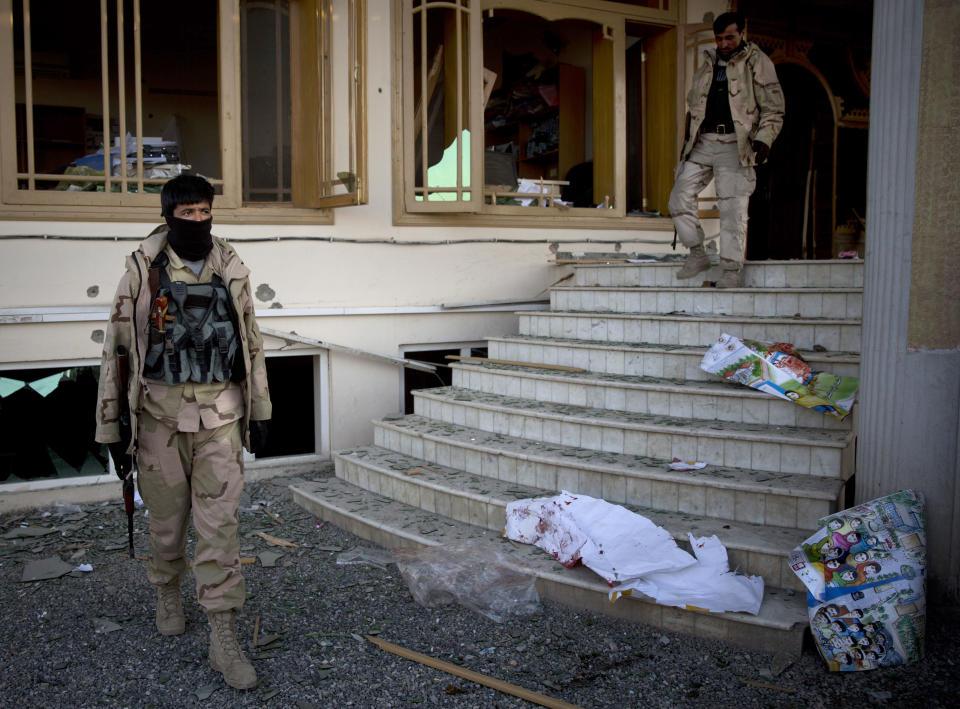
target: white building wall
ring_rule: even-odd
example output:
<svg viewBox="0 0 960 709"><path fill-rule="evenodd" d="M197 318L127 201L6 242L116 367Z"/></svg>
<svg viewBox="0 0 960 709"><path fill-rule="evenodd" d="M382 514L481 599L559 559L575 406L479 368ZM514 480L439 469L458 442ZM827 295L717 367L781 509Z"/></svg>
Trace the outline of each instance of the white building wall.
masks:
<svg viewBox="0 0 960 709"><path fill-rule="evenodd" d="M214 233L232 240L252 272L251 287L265 297L257 302L261 325L352 347L398 356L404 344L468 342L516 332L517 320L510 306L443 313L441 304L545 297L545 289L570 271L550 263L549 241L559 241L561 251L613 251L613 244L588 243L596 240L622 241L624 251L668 251L673 232L629 228L608 230L533 228L395 226L393 220L391 76L393 71L391 17L388 0L371 0L368 10L368 80L369 204L335 210L333 224L248 224L218 221L214 207ZM96 331L103 329L125 256L136 247L136 241L77 241L29 238L0 240L0 369L99 360L101 348ZM365 443L373 439L369 419L399 410L400 368L338 354L330 358L330 445L332 449ZM0 219L0 235L36 235L144 237L161 221L153 222ZM437 244L416 246L363 243L363 240L434 241L473 239L521 239L534 243ZM361 240L357 243L294 241L243 243L245 238L300 236ZM268 349L279 349L284 343L268 338Z"/></svg>

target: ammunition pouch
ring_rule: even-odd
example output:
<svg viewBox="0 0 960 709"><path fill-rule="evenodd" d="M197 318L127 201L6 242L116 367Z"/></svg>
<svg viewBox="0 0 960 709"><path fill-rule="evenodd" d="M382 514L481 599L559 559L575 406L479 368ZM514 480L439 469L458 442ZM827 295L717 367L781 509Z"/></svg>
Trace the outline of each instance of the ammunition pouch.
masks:
<svg viewBox="0 0 960 709"><path fill-rule="evenodd" d="M231 380L240 342L229 293L221 278L215 274L209 283L197 284L171 283L165 267L169 261L162 251L151 266L151 270L158 266L160 284L154 297L167 297L167 310L162 329L157 328L155 317L150 317L148 343L143 372L145 378L163 381L168 384L225 382Z"/></svg>

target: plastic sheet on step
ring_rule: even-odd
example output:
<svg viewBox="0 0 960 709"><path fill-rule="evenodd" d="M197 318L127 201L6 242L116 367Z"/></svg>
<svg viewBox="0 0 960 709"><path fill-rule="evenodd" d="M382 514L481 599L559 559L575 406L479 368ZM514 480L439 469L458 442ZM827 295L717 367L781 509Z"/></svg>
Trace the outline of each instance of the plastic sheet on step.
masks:
<svg viewBox="0 0 960 709"><path fill-rule="evenodd" d="M538 611L540 606L534 576L519 570L501 553L482 544L468 540L455 543L419 549L396 548L393 552L400 573L417 603L428 608L446 605L455 602L496 622L502 622L511 618L529 615Z"/></svg>
<svg viewBox="0 0 960 709"><path fill-rule="evenodd" d="M384 570L391 563L395 560L389 551L377 548L361 547L357 546L337 554L336 561L337 565L349 565L358 564L375 566Z"/></svg>
<svg viewBox="0 0 960 709"><path fill-rule="evenodd" d="M666 605L693 606L717 612L735 610L757 614L762 603L763 581L760 576L746 577L729 571L726 550L716 537L690 539L697 558L677 546L670 533L643 516L604 500L563 491L556 497L518 500L507 504L505 534L508 538L541 547L568 568L581 563L602 577L611 588L611 601L637 590Z"/></svg>
<svg viewBox="0 0 960 709"><path fill-rule="evenodd" d="M839 376L813 370L791 343L767 342L739 338L724 333L703 357L700 368L709 373L719 375L728 381L741 384L843 420L851 412L857 396L859 379L855 377Z"/></svg>
<svg viewBox="0 0 960 709"><path fill-rule="evenodd" d="M820 529L792 551L790 559L791 567L808 589L808 609L813 636L831 671L852 671L904 664L923 658L925 627L925 572L926 558L925 519L922 493L906 490L859 505L818 520Z"/></svg>

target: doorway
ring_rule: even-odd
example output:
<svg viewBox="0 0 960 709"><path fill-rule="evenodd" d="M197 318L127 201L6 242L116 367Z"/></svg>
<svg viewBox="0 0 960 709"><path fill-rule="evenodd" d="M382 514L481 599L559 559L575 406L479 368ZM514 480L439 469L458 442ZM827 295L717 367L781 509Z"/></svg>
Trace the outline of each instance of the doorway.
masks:
<svg viewBox="0 0 960 709"><path fill-rule="evenodd" d="M748 260L818 258L830 258L833 230L835 144L836 128L829 94L815 74L805 67L794 63L779 63L776 68L785 97L786 109L783 127L771 150L770 160L756 169L757 185L750 202L747 256Z"/></svg>

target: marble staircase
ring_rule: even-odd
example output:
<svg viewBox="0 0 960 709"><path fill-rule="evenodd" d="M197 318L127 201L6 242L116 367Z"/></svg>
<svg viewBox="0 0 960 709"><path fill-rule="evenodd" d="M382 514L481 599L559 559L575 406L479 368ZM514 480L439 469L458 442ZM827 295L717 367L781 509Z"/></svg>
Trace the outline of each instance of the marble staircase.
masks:
<svg viewBox="0 0 960 709"><path fill-rule="evenodd" d="M551 289L551 311L520 312L517 336L488 338L489 358L567 368L548 369L520 364L454 363L452 386L415 392L415 413L374 421L374 444L336 453L336 477L293 487L294 497L305 509L384 546L432 545L467 538L495 546L536 574L542 594L568 604L757 649L799 652L807 622L804 590L786 563L790 550L811 533L818 518L839 508L854 464L855 414L844 422L718 379L698 369L701 357L722 332L759 339L794 342L815 369L852 376L858 374L863 261L748 262L743 289L720 290L674 279L675 263L577 265L571 284ZM651 518L684 544L689 531L698 536L716 534L727 548L732 568L763 576L768 587L758 616L664 607L638 595L609 604L606 585L587 569L565 569L544 552L501 539L505 506L510 500L554 494L561 489L607 499ZM673 457L710 463L703 471L675 472L667 467Z"/></svg>

